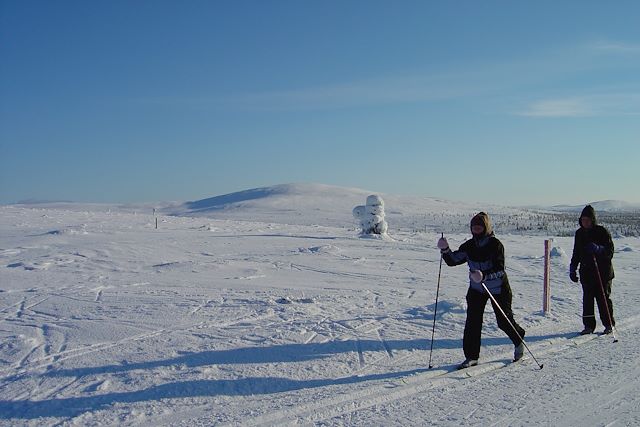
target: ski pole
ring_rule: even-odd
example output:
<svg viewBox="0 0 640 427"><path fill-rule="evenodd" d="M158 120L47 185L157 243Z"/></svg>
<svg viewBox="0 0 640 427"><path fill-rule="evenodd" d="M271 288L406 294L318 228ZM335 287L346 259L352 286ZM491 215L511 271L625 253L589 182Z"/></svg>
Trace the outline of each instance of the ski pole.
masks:
<svg viewBox="0 0 640 427"><path fill-rule="evenodd" d="M432 333L430 350L429 361L429 370L433 367L431 363L432 357L433 344L435 329L436 318L437 312L439 293L440 281L442 265L443 256L441 252L439 267L437 283L437 289L435 303ZM441 237L444 237L443 232Z"/></svg>
<svg viewBox="0 0 640 427"><path fill-rule="evenodd" d="M542 369L544 364L540 364L531 351L526 343L513 324L506 315L504 311L499 304L495 298L490 292L484 282L481 283L484 289L488 294L492 301L502 314L521 341L540 369Z"/></svg>
<svg viewBox="0 0 640 427"><path fill-rule="evenodd" d="M595 254L592 254L593 259L596 270L596 274L598 279L599 286L602 293L603 300L609 322L610 327L611 327L614 340L613 341L615 344L618 340L615 333L615 329L612 322L611 313L610 313L606 295L605 292L597 260Z"/></svg>

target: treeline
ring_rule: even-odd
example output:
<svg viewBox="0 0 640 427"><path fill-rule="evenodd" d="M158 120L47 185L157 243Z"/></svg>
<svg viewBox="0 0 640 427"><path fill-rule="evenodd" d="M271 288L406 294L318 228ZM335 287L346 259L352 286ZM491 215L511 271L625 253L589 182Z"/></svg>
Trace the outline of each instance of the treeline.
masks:
<svg viewBox="0 0 640 427"><path fill-rule="evenodd" d="M490 213L494 228L499 234L530 234L561 237L566 236L573 236L578 226L578 212L554 212L522 211L517 213ZM428 213L423 215L395 217L389 219L389 228L406 229L416 232L448 232L465 233L469 231L470 214L464 213L441 212L443 213ZM598 222L609 230L613 237L640 237L640 212L598 212Z"/></svg>

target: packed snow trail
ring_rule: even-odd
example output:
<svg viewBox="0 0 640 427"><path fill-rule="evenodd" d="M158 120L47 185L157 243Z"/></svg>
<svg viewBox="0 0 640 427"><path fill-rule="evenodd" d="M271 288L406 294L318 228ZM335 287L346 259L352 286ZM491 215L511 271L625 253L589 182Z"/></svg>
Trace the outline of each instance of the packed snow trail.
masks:
<svg viewBox="0 0 640 427"><path fill-rule="evenodd" d="M323 421L347 418L351 414L377 407L378 412L384 406L412 406L405 401L421 400L423 394L434 390L449 391L453 388L467 388L466 384L460 384L461 380L483 377L490 373L498 377L503 376L502 368L531 370L535 366L530 358L526 356L517 362L501 359L496 359L483 362L479 365L460 370L450 366L436 369L420 369L410 372L376 376L352 378L343 378L342 382L374 381L376 383L356 392L335 396L299 406L295 408L260 416L250 420L244 420L246 425L259 426L295 425L311 423L315 424ZM581 351L595 351L602 350L594 346L617 345L606 340L611 336L592 334L590 335L541 341L536 343L535 349L548 360L548 365L554 364L554 359L565 358L574 353ZM619 329L623 332L632 328L637 329L640 324L640 315L631 319L627 319ZM614 388L616 393L625 390L638 388L638 386L620 386L616 381ZM506 417L501 421L510 420L505 425L514 425L517 419ZM461 393L466 396L469 392L465 389ZM617 366L624 366L624 362L618 362ZM625 373L618 375L624 379ZM528 424L524 418L522 425ZM551 370L557 372L557 366ZM576 398L570 395L566 399ZM583 421L589 418L579 417ZM429 418L429 423L433 423L433 419ZM336 380L337 385L342 381Z"/></svg>

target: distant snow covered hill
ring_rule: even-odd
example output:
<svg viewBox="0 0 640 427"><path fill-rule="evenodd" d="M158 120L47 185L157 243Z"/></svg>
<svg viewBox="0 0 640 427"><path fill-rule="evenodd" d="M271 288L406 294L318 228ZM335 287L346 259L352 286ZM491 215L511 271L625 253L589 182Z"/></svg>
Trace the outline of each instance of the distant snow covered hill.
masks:
<svg viewBox="0 0 640 427"><path fill-rule="evenodd" d="M189 202L171 205L160 210L163 215L249 221L280 224L357 228L359 223L352 216L353 207L364 204L368 195L377 194L384 198L386 218L391 235L395 231L467 232L469 217L480 211L488 212L498 233L531 234L553 236L571 236L575 232L577 217L584 205L529 208L500 206L495 204L462 202L429 197L394 195L367 190L317 184L304 184L296 183L257 188ZM633 204L617 201L605 201L592 203L603 223L609 226L613 235L640 236L640 208L633 210Z"/></svg>
<svg viewBox="0 0 640 427"><path fill-rule="evenodd" d="M206 217L220 219L235 219L277 223L284 219L282 214L286 213L286 222L293 220L299 224L317 224L328 225L336 222L340 225L346 225L345 221L351 222L351 210L365 199L369 193L363 190L328 186L319 184L283 184L275 186L251 189L195 201L191 201L164 209L163 213L175 216Z"/></svg>
<svg viewBox="0 0 640 427"><path fill-rule="evenodd" d="M469 215L482 210L515 213L520 213L523 209L459 202L435 198L393 195L353 188L349 188L319 184L302 184L296 183L253 189L185 203L168 207L161 211L165 214L174 216L207 217L217 219L245 220L276 223L293 223L297 225L310 225L356 227L356 222L352 215L353 208L366 202L367 195L378 194L384 199L387 220L391 226L404 228L423 229L430 226L441 225L443 216L463 216L467 222Z"/></svg>

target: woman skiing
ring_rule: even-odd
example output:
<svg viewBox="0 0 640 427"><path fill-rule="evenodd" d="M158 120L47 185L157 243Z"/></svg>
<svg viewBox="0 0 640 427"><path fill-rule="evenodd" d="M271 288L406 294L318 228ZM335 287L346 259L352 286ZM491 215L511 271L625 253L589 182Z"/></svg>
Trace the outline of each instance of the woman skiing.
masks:
<svg viewBox="0 0 640 427"><path fill-rule="evenodd" d="M519 360L523 355L525 348L522 339L525 335L525 330L515 322L512 310L512 294L505 269L504 246L494 235L489 217L485 212L480 212L471 219L470 227L473 237L465 242L455 252L450 249L446 238L441 237L437 244L447 265L452 266L460 265L466 262L470 270L469 274L470 284L466 297L467 305L467 315L463 339L463 347L465 359L457 368L461 369L477 365L481 346L481 335L484 310L487 302L490 298L482 284L490 291L501 308L496 307L495 302L491 301L499 328L505 332L514 344L514 361Z"/></svg>

